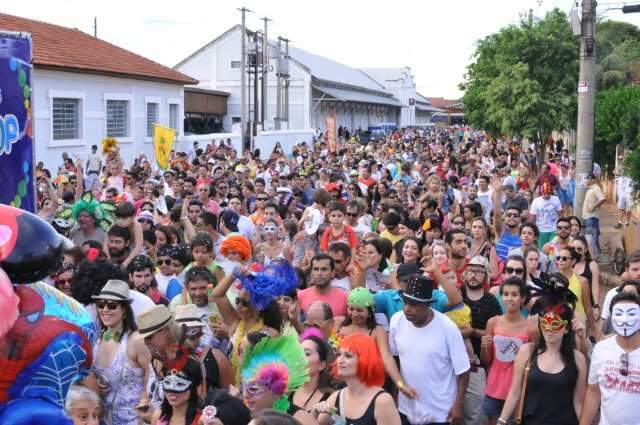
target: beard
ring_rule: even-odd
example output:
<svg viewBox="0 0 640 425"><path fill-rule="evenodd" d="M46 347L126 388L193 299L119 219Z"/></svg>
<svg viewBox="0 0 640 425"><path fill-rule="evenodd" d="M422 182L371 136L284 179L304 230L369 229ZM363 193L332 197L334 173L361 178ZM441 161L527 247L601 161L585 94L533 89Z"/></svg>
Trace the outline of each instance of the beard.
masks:
<svg viewBox="0 0 640 425"><path fill-rule="evenodd" d="M113 248L109 248L109 254L111 258L120 258L124 256L126 254L127 250L126 248L120 249Z"/></svg>

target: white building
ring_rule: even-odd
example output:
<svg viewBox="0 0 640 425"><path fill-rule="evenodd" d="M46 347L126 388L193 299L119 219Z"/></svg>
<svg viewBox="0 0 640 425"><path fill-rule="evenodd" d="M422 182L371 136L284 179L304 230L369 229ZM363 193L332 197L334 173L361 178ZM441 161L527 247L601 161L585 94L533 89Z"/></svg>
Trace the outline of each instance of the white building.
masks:
<svg viewBox="0 0 640 425"><path fill-rule="evenodd" d="M398 125L402 127L429 123L431 115L442 110L434 107L428 99L421 95L416 90L416 85L410 67L402 68L364 68L361 70L380 84L397 99L401 103L401 107Z"/></svg>
<svg viewBox="0 0 640 425"><path fill-rule="evenodd" d="M78 154L86 158L91 145L99 145L106 136L114 136L120 144L122 158L129 164L143 151L153 161L152 138L153 124L157 123L177 129L179 136L183 131L184 101L184 84L198 84L196 80L173 69L162 65L77 30L0 13L0 30L31 33L33 42L33 91L32 95L34 123L35 160L44 162L45 166L55 173L62 160L61 153Z"/></svg>
<svg viewBox="0 0 640 425"><path fill-rule="evenodd" d="M385 122L399 123L402 103L381 84L360 70L305 51L295 47L289 47L289 55L291 59L289 63L290 84L289 91L289 129L298 129L325 128L325 118L335 112L337 126L345 126L350 129L366 129L370 125ZM241 114L240 89L241 27L236 25L191 55L175 66L178 71L192 76L200 81L198 87L217 90L230 93L224 125L225 131L231 131L232 124L239 122ZM273 128L276 114L276 100L277 84L274 72L269 72L268 77L267 113L265 129ZM270 63L275 69L277 54L277 45L270 43Z"/></svg>

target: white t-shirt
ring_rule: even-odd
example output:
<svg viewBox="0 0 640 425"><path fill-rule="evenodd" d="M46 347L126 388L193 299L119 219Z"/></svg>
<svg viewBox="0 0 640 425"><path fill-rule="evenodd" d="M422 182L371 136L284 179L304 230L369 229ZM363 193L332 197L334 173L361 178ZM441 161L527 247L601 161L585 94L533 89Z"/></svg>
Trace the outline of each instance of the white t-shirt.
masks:
<svg viewBox="0 0 640 425"><path fill-rule="evenodd" d="M627 425L640 424L640 417L633 406L637 406L640 402L640 348L628 353L628 376L620 375L621 363L621 357L624 352L617 342L615 336L603 340L595 345L592 355L588 379L588 384L598 384L601 394L601 415L599 425L613 425L622 424Z"/></svg>
<svg viewBox="0 0 640 425"><path fill-rule="evenodd" d="M334 277L329 284L333 287L335 287L345 291L346 292L350 291L350 283L349 276L346 276L340 279Z"/></svg>
<svg viewBox="0 0 640 425"><path fill-rule="evenodd" d="M240 215L238 223L238 229L241 234L250 241L252 241L255 230L255 226L252 220L244 215Z"/></svg>
<svg viewBox="0 0 640 425"><path fill-rule="evenodd" d="M491 187L485 192L483 192L478 189L477 194L476 201L480 203L482 207L483 211L483 215L486 221L490 223L490 217L493 210L493 191Z"/></svg>
<svg viewBox="0 0 640 425"><path fill-rule="evenodd" d="M407 384L416 390L419 396L417 401L410 400L400 392L398 403L399 411L408 416L412 423L446 422L449 411L455 400L457 392L457 376L470 370L470 363L460 331L450 319L440 312L433 310L434 317L426 327L418 328L406 319L404 312L398 312L391 317L389 339L391 354L399 356L402 377Z"/></svg>
<svg viewBox="0 0 640 425"><path fill-rule="evenodd" d="M542 196L535 198L532 202L529 213L536 216L536 224L540 232L552 232L556 230L556 223L559 216L559 212L563 209L561 203L558 197L553 195L547 200L542 197Z"/></svg>
<svg viewBox="0 0 640 425"><path fill-rule="evenodd" d="M617 194L619 198L630 198L633 193L633 182L631 178L627 176L621 176L617 178L616 187L617 185Z"/></svg>

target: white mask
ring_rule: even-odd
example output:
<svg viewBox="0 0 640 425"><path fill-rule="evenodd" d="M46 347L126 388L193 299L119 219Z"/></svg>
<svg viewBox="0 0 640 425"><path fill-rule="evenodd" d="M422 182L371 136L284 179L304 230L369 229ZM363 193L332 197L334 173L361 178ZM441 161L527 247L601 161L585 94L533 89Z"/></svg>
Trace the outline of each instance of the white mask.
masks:
<svg viewBox="0 0 640 425"><path fill-rule="evenodd" d="M620 302L613 307L611 316L612 326L615 332L619 335L625 337L630 337L640 330L640 307L638 304L625 302Z"/></svg>

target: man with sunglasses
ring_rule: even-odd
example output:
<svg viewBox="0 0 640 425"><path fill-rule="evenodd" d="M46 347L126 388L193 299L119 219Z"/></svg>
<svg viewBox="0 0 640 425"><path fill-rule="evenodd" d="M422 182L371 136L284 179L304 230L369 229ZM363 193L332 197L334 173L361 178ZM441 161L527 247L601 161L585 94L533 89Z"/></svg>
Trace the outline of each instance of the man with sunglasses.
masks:
<svg viewBox="0 0 640 425"><path fill-rule="evenodd" d="M588 379L588 386L580 418L580 425L591 425L599 409L600 413L600 425L627 424L640 424L640 419L635 408L640 402L640 301L635 294L627 292L621 292L612 299L611 306L612 327L615 332L615 337L605 339L596 344L593 350Z"/></svg>
<svg viewBox="0 0 640 425"><path fill-rule="evenodd" d="M504 220L503 218L501 200L504 189L514 191L514 188L510 186L504 186L497 180L494 189L494 221L496 233L500 238L496 243L496 252L501 261L505 261L508 256L510 251L521 246L522 242L520 238L521 211L517 205L513 204L508 204L505 209Z"/></svg>
<svg viewBox="0 0 640 425"><path fill-rule="evenodd" d="M464 411L465 423L470 424L483 423L482 402L484 398L484 389L486 381L486 375L484 369L478 367L481 350L481 339L486 333L487 323L491 317L498 316L502 314L498 300L487 290L489 277L490 266L487 259L476 255L469 262L463 276L464 285L462 289L462 295L464 302L471 310L471 327L462 330L463 337L470 338L473 347L474 355L469 384L465 396Z"/></svg>
<svg viewBox="0 0 640 425"><path fill-rule="evenodd" d="M549 257L549 272L556 272L559 271L555 262L555 257L559 254L561 250L569 247L571 242L571 238L570 234L571 230L571 223L569 218L565 217L561 217L557 220L556 227L556 236L550 241L543 246L542 251L544 253Z"/></svg>

